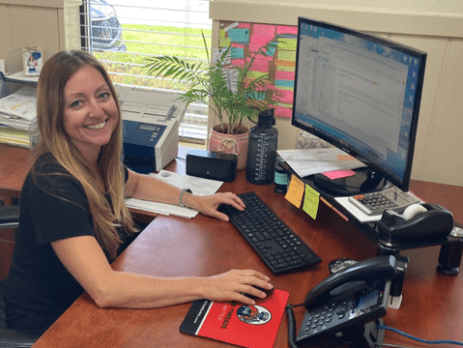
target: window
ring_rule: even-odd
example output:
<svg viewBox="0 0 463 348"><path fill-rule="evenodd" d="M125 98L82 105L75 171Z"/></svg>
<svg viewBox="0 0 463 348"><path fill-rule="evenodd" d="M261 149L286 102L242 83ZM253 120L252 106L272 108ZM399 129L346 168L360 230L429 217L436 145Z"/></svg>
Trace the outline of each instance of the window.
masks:
<svg viewBox="0 0 463 348"><path fill-rule="evenodd" d="M81 9L81 30L82 48L94 54L100 61L104 63L114 83L151 89L171 90L177 93L185 92L185 86L179 83L174 84L168 80L146 75L147 71L144 67L146 57L154 55L173 55L194 60L206 60L204 45L201 32L203 32L208 42L208 47L211 47L211 36L212 22L209 18L209 2L200 0L168 0L164 6L160 1L144 0L84 0ZM207 115L208 107L204 104L191 104L187 110L179 131L180 138L184 141L204 143L207 135Z"/></svg>

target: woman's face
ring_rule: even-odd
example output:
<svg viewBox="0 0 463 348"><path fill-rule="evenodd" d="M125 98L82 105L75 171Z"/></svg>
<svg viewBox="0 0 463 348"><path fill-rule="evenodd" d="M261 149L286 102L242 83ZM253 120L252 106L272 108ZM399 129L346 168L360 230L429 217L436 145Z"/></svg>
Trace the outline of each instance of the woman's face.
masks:
<svg viewBox="0 0 463 348"><path fill-rule="evenodd" d="M64 129L74 144L84 157L90 158L94 158L99 155L102 146L106 145L110 140L119 120L118 109L115 100L107 83L102 74L92 66L88 65L83 67L73 74L66 84L64 90Z"/></svg>

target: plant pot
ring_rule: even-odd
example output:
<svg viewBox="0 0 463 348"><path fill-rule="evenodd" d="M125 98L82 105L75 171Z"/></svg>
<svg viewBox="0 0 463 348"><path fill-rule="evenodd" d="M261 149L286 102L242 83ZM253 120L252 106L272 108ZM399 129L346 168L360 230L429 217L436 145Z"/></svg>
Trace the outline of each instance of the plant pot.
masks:
<svg viewBox="0 0 463 348"><path fill-rule="evenodd" d="M248 148L249 136L249 128L242 126L242 132L238 134L228 134L217 131L220 129L220 125L216 125L212 127L212 128L209 140L208 150L212 152L217 152L237 155L237 170L245 169L246 165Z"/></svg>

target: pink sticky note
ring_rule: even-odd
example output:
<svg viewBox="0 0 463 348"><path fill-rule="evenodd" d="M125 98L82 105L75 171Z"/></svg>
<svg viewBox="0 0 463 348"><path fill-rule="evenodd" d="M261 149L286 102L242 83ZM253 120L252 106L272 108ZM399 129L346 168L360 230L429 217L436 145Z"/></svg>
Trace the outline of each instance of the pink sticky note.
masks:
<svg viewBox="0 0 463 348"><path fill-rule="evenodd" d="M260 46L261 47L265 45L270 41L272 40L273 36L255 35L255 34L250 36L250 43L253 44L259 44Z"/></svg>
<svg viewBox="0 0 463 348"><path fill-rule="evenodd" d="M274 112L275 116L286 117L292 117L292 108L288 108L276 106Z"/></svg>
<svg viewBox="0 0 463 348"><path fill-rule="evenodd" d="M279 101L279 102L288 104L292 104L293 100L294 92L292 91L287 90L277 89L277 94L275 100Z"/></svg>
<svg viewBox="0 0 463 348"><path fill-rule="evenodd" d="M251 23L241 22L240 22L237 27L237 28L244 29L250 29L251 25Z"/></svg>
<svg viewBox="0 0 463 348"><path fill-rule="evenodd" d="M251 67L250 68L251 71L268 72L269 68L269 63L266 59L262 60L258 59L255 59Z"/></svg>
<svg viewBox="0 0 463 348"><path fill-rule="evenodd" d="M262 46L261 44L257 43L250 43L248 46L248 51L251 52L258 52L259 50Z"/></svg>
<svg viewBox="0 0 463 348"><path fill-rule="evenodd" d="M355 175L355 172L351 170L335 170L337 171L332 171L321 173L326 176L332 180L338 179Z"/></svg>
<svg viewBox="0 0 463 348"><path fill-rule="evenodd" d="M276 28L274 25L256 24L254 24L253 29L253 34L257 35L261 35L274 37Z"/></svg>
<svg viewBox="0 0 463 348"><path fill-rule="evenodd" d="M297 35L297 27L293 26L277 26L277 34L286 34Z"/></svg>
<svg viewBox="0 0 463 348"><path fill-rule="evenodd" d="M231 63L233 66L242 67L240 68L244 67L245 63L244 59L233 59L232 58Z"/></svg>
<svg viewBox="0 0 463 348"><path fill-rule="evenodd" d="M275 79L278 80L294 80L295 78L295 72L291 71L287 71L278 70L275 74Z"/></svg>

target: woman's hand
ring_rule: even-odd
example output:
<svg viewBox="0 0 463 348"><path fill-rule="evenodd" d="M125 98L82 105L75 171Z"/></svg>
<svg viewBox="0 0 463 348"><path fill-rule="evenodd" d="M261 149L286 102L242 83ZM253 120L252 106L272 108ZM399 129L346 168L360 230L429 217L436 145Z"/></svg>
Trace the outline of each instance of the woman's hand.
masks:
<svg viewBox="0 0 463 348"><path fill-rule="evenodd" d="M245 206L242 200L235 194L230 192L224 193L217 193L213 195L207 196L199 196L188 194L184 195L183 201L186 206L197 210L203 214L207 216L211 216L223 221L228 221L229 219L226 214L222 213L217 210L220 204L225 204L230 205L237 209L241 211L244 210Z"/></svg>
<svg viewBox="0 0 463 348"><path fill-rule="evenodd" d="M238 301L245 304L254 305L255 301L244 294L249 294L259 298L265 298L266 294L262 291L255 288L255 286L269 290L273 289L273 285L269 282L270 278L262 273L252 270L232 270L225 273L204 278L205 281L204 294L207 299L214 301Z"/></svg>

